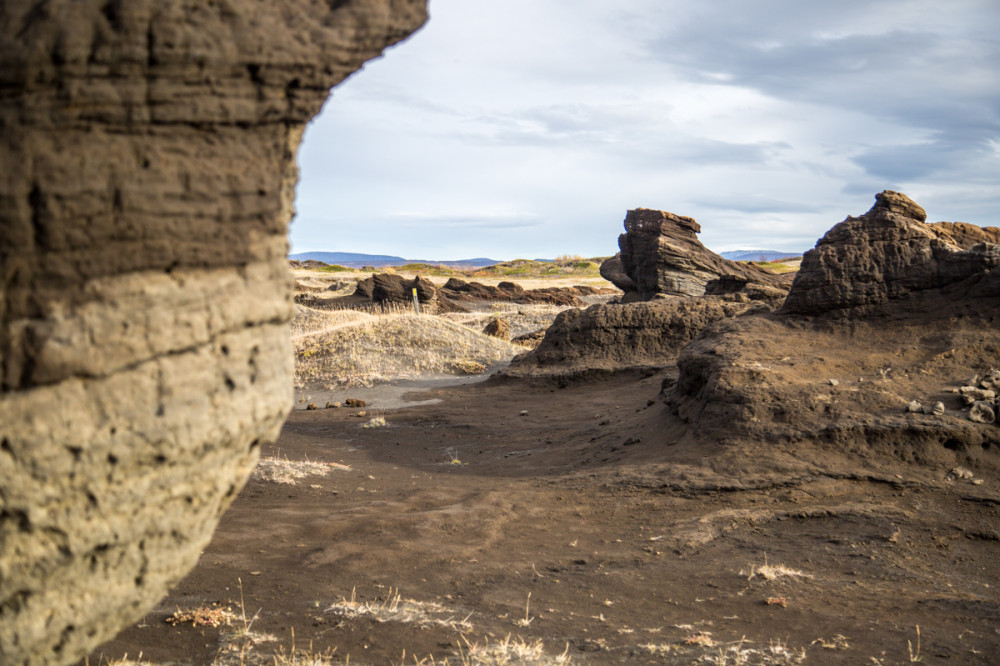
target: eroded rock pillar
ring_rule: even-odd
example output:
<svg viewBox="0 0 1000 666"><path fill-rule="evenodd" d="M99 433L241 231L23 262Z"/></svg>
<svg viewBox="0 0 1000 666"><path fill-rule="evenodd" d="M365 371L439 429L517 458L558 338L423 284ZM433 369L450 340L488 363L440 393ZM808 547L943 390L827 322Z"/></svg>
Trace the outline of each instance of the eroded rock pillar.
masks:
<svg viewBox="0 0 1000 666"><path fill-rule="evenodd" d="M321 108L330 88L426 20L424 0L154 2L150 0L9 0L0 6L0 663L70 663L144 613L195 564L222 513L249 475L261 444L275 439L291 404L292 359L287 326L291 311L286 239L296 181L295 155L305 123Z"/></svg>

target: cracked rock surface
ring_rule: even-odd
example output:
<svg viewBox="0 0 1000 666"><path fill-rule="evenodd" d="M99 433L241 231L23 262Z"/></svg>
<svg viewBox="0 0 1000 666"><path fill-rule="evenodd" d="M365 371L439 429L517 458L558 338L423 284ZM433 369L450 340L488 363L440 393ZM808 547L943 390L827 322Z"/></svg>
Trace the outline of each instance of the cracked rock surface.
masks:
<svg viewBox="0 0 1000 666"><path fill-rule="evenodd" d="M293 212L296 152L305 124L321 107L332 87L427 19L423 0L349 0L330 4L302 0L157 3L150 0L12 0L0 6L0 453L0 662L7 664L70 663L144 613L194 565L225 508L246 480L262 443L274 441L290 407L292 366L287 326L291 310L286 231Z"/></svg>

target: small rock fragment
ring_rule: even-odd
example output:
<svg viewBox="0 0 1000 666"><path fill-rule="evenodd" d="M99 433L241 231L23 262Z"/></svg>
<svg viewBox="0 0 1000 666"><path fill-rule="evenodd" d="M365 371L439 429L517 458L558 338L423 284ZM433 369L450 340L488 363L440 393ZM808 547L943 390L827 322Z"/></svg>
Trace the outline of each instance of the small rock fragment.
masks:
<svg viewBox="0 0 1000 666"><path fill-rule="evenodd" d="M974 473L970 470L966 468L962 467L955 467L950 472L950 476L960 479L971 479L974 477Z"/></svg>
<svg viewBox="0 0 1000 666"><path fill-rule="evenodd" d="M519 414L522 416L526 416L528 415L528 411L526 410L521 410Z"/></svg>
<svg viewBox="0 0 1000 666"><path fill-rule="evenodd" d="M310 403L306 406L306 410L314 410L318 409L318 405L315 403Z"/></svg>
<svg viewBox="0 0 1000 666"><path fill-rule="evenodd" d="M937 401L933 406L931 410L931 414L938 416L945 414L945 406L943 402Z"/></svg>
<svg viewBox="0 0 1000 666"><path fill-rule="evenodd" d="M326 406L326 408L339 408L341 407L341 403L337 401L332 401L334 402L328 402Z"/></svg>
<svg viewBox="0 0 1000 666"><path fill-rule="evenodd" d="M486 325L482 331L485 335L508 341L511 339L511 329L509 320L498 317L493 317Z"/></svg>
<svg viewBox="0 0 1000 666"><path fill-rule="evenodd" d="M979 386L984 389L993 390L1000 390L1000 370L995 369L991 369L979 383Z"/></svg>
<svg viewBox="0 0 1000 666"><path fill-rule="evenodd" d="M831 378L828 381L831 386L838 386L839 384L839 380Z"/></svg>
<svg viewBox="0 0 1000 666"><path fill-rule="evenodd" d="M985 401L978 401L973 404L969 414L969 420L978 423L991 424L996 422L996 415L993 404Z"/></svg>
<svg viewBox="0 0 1000 666"><path fill-rule="evenodd" d="M345 400L345 405L350 408L362 408L366 407L366 401L358 399L350 398Z"/></svg>
<svg viewBox="0 0 1000 666"><path fill-rule="evenodd" d="M913 400L907 406L907 411L911 413L922 413L923 409L922 405L919 401Z"/></svg>
<svg viewBox="0 0 1000 666"><path fill-rule="evenodd" d="M996 396L996 392L990 389L986 389L973 386L962 386L959 390L964 402L969 405L979 401L985 401L989 402L994 400Z"/></svg>

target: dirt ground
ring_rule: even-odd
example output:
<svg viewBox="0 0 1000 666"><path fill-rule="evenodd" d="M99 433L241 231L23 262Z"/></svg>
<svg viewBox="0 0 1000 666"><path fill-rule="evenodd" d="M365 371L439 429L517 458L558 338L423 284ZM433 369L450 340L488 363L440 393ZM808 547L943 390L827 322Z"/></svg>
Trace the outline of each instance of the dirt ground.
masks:
<svg viewBox="0 0 1000 666"><path fill-rule="evenodd" d="M295 485L253 478L230 508L196 569L147 616L89 657L92 666L128 655L156 664L273 663L271 655L305 649L339 664L461 663L471 646L541 643L547 659L484 663L668 664L888 664L913 663L997 664L1000 651L1000 479L975 469L957 477L946 468L908 478L905 465L890 469L859 461L851 473L795 475L778 470L751 489L713 482L707 459L752 457L754 452L692 441L658 395L666 374L597 376L576 382L496 380L406 394L417 405L387 409L374 394L362 417L356 409L295 410L266 458L317 463L326 474L295 479ZM175 612L214 605L233 608L235 623L217 628L166 622Z"/></svg>

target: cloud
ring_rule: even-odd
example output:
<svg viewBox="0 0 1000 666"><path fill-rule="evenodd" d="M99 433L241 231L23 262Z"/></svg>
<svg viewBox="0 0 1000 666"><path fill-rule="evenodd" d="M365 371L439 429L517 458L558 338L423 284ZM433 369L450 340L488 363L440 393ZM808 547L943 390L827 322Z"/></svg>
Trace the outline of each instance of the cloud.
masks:
<svg viewBox="0 0 1000 666"><path fill-rule="evenodd" d="M899 189L914 197L933 217L996 225L1000 216L1000 75L1000 13L994 0L844 0L835 4L790 1L596 0L507 0L502 3L432 0L429 26L342 85L308 131L300 156L299 214L292 228L292 245L314 249L361 249L428 256L599 254L613 252L625 210L639 206L661 208L699 219L708 247L807 247L847 214L863 214L881 189Z"/></svg>

